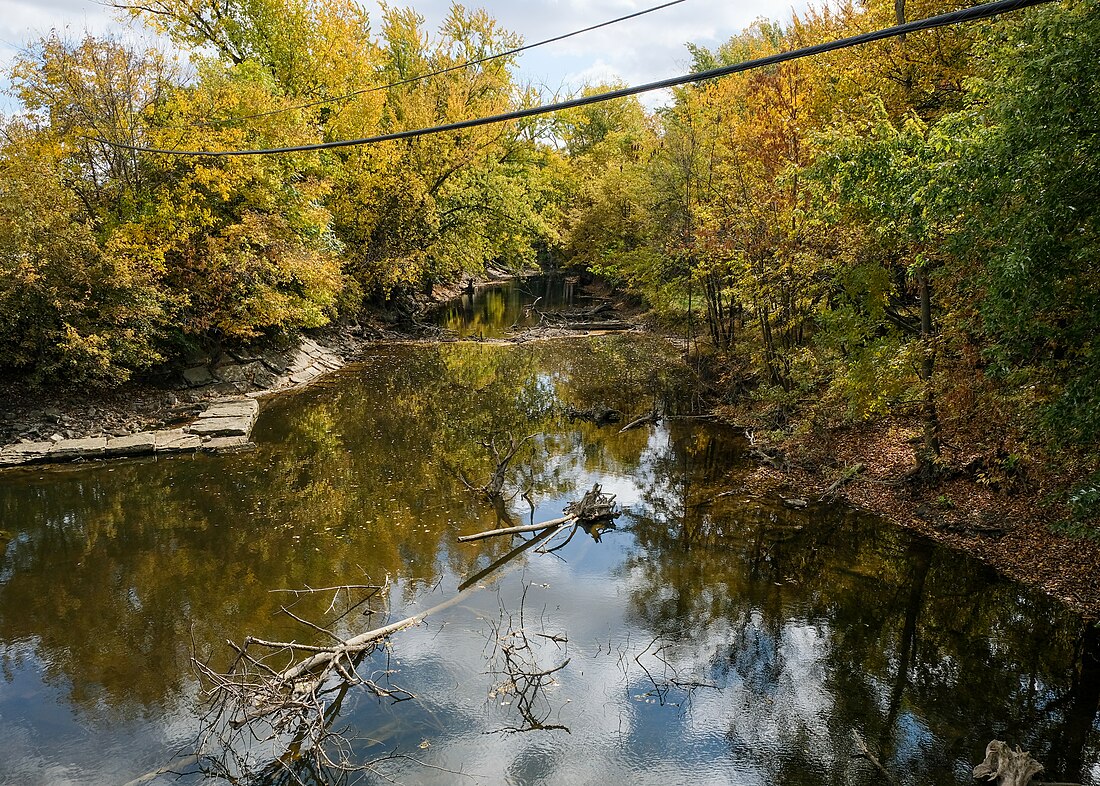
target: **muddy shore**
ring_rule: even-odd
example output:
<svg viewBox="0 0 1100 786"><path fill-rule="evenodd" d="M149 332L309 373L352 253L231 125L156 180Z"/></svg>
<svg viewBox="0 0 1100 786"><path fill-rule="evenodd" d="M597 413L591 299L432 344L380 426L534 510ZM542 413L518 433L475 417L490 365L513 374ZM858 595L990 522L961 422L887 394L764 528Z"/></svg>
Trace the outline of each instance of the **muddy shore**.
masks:
<svg viewBox="0 0 1100 786"><path fill-rule="evenodd" d="M972 459L959 451L945 453L946 477L929 484L914 484L910 476L915 466L914 445L922 432L922 425L916 417L884 419L830 430L812 450L794 440L773 446L786 458L775 466L764 462L753 473L749 482L756 492L798 497L799 502L841 501L972 556L1018 582L1035 587L1056 598L1088 620L1100 622L1100 541L1059 533L1053 525L1067 516L1064 507L1051 501L1058 496L1041 484L1019 489L1000 488L962 470Z"/></svg>

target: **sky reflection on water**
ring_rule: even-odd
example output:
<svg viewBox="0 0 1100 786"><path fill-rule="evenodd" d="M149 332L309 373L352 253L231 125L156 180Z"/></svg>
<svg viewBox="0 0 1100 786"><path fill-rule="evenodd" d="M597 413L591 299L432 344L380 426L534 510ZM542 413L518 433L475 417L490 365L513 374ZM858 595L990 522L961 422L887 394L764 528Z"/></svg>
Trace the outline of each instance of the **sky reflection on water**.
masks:
<svg viewBox="0 0 1100 786"><path fill-rule="evenodd" d="M836 505L795 511L739 490L747 469L739 437L724 429L681 419L623 434L564 418L561 406L604 403L634 415L656 404L676 413L689 390L674 350L657 339L610 337L503 347L471 344L379 347L371 360L319 386L265 405L250 453L0 474L5 550L0 578L0 641L5 679L0 685L0 783L120 783L164 765L194 737L198 689L189 666L192 636L201 657L227 663L226 639L309 636L278 610L285 598L271 590L392 578L391 617L431 605L456 592L461 581L506 552L509 543L457 544L457 535L495 526L499 513L466 491L459 477L484 480L492 466L482 442L491 436L539 434L517 458L506 517L518 522L550 518L598 481L626 510L599 542L582 532L556 554L526 553L457 606L394 638L366 667L415 694L417 699L392 705L361 690L348 693L339 722L350 724L364 760L396 751L412 757L381 763L371 782L565 784L606 783L871 784L879 778L864 762L851 759L851 730L859 731L905 784L963 784L993 736L1021 744L1047 765L1046 778L1097 784L1098 636L1053 602L1001 579L974 562ZM536 702L540 719L569 730L506 732L524 726L493 649L517 624L521 608L531 668L548 669L568 661ZM327 597L294 607L303 617L322 619Z"/></svg>

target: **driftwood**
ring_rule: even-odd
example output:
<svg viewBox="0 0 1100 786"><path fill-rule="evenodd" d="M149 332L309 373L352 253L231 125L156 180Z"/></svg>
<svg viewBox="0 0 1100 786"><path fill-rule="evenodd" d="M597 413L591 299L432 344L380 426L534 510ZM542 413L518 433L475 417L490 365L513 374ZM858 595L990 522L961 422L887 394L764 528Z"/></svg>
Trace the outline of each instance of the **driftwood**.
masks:
<svg viewBox="0 0 1100 786"><path fill-rule="evenodd" d="M753 431L749 430L745 432L750 445L749 453L763 463L778 469L783 469L786 463L782 452L776 448L772 447L758 445Z"/></svg>
<svg viewBox="0 0 1100 786"><path fill-rule="evenodd" d="M862 758L867 760L882 776L885 782L891 786L897 786L898 780L884 766L876 756L874 755L861 736L855 729L850 732L857 750L852 754L853 758Z"/></svg>
<svg viewBox="0 0 1100 786"><path fill-rule="evenodd" d="M863 472L865 468L861 462L856 464L843 470L842 474L820 495L819 500L830 499L834 497L841 487L849 482L859 474Z"/></svg>
<svg viewBox="0 0 1100 786"><path fill-rule="evenodd" d="M556 531L551 528L527 540L462 583L454 596L421 612L350 637L342 637L333 631L283 611L316 633L323 634L330 643L318 645L264 640L250 636L240 645L228 642L238 657L227 672L217 672L193 656L192 663L203 682L211 706L198 744L200 764L231 782L254 782L243 775L258 776L257 782L276 782L259 776L290 773L294 783L304 782L293 775L296 768L328 776L307 778L308 782L328 782L329 775L369 770L381 760L358 762L351 759L352 749L340 730L332 731L344 697L353 686L364 686L378 696L398 702L415 696L390 682L383 686L357 672L364 659L394 633L421 623L427 618L461 602L486 578L527 550L547 540ZM275 752L271 760L259 768L246 752L257 741L270 742ZM335 588L293 590L294 595L336 590L339 597L350 596L352 587L366 586L373 597L384 594L384 587L349 585ZM355 609L362 604L349 601L348 605Z"/></svg>
<svg viewBox="0 0 1100 786"><path fill-rule="evenodd" d="M628 322L615 318L613 306L608 302L604 302L586 309L576 310L550 311L541 311L532 307L533 311L538 314L541 324L567 330L631 330L634 326Z"/></svg>
<svg viewBox="0 0 1100 786"><path fill-rule="evenodd" d="M644 425L651 424L657 425L660 419L656 405L651 410L651 411L633 420L620 429L620 434L640 427Z"/></svg>
<svg viewBox="0 0 1100 786"><path fill-rule="evenodd" d="M489 480L480 490L486 497L492 500L501 496L510 463L522 446L537 435L531 434L518 441L511 437L503 453L498 446L495 436L483 445L489 449L495 462L495 468Z"/></svg>
<svg viewBox="0 0 1100 786"><path fill-rule="evenodd" d="M548 311L533 310L539 314L541 320L548 323L592 322L598 318L604 319L614 310L611 302L602 302L589 308L583 309Z"/></svg>
<svg viewBox="0 0 1100 786"><path fill-rule="evenodd" d="M499 733L520 733L534 731L563 731L570 734L570 729L564 725L546 723L553 712L547 690L556 684L554 676L569 664L570 659L566 658L556 666L546 667L539 663L539 647L535 646L526 629L524 618L524 607L527 591L526 584L520 599L518 619L501 605L499 621L493 625L491 640L493 644L491 673L500 678L489 694L490 701L500 698L500 707L511 707L519 716L520 722L500 728ZM568 641L567 636L540 632L533 635L559 646Z"/></svg>
<svg viewBox="0 0 1100 786"><path fill-rule="evenodd" d="M1017 746L1014 751L1005 742L994 740L987 745L985 760L973 768L973 778L994 782L998 786L1028 786L1034 776L1043 771L1045 767Z"/></svg>
<svg viewBox="0 0 1100 786"><path fill-rule="evenodd" d="M456 539L460 542L470 542L497 536L541 531L570 522L575 517L567 515L563 517L534 524L501 528L491 530L469 535L461 536Z"/></svg>
<svg viewBox="0 0 1100 786"><path fill-rule="evenodd" d="M574 322L564 323L558 326L567 330L579 330L628 331L634 327L631 323L620 320L609 320L611 321L591 322Z"/></svg>
<svg viewBox="0 0 1100 786"><path fill-rule="evenodd" d="M589 523L612 518L618 514L614 500L616 495L602 493L600 484L594 484L593 488L584 495L582 499L568 504L562 517L534 524L501 528L458 537L459 542L469 542L497 536L519 534L529 532L545 532L555 528L559 531L572 525Z"/></svg>

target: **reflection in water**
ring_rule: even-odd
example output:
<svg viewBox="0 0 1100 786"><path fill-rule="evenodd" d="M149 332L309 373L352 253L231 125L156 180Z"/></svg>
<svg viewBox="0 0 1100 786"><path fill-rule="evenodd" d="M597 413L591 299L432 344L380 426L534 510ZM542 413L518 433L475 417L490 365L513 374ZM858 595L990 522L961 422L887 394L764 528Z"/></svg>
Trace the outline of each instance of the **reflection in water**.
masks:
<svg viewBox="0 0 1100 786"><path fill-rule="evenodd" d="M549 275L543 275L508 282L476 290L467 290L454 302L443 308L437 317L439 325L452 331L460 337L501 338L514 328L526 328L538 325L540 320L539 311L543 312L588 304L584 296L576 292L573 279Z"/></svg>
<svg viewBox="0 0 1100 786"><path fill-rule="evenodd" d="M339 723L349 726L360 760L402 754L378 765L380 775L406 782L856 784L877 782L866 763L850 760L850 731L856 728L904 784L962 784L992 737L1019 743L1046 765L1047 779L1100 784L1100 646L1097 629L971 561L845 508L823 507L798 512L740 493L742 443L723 429L677 420L623 434L561 417L565 404L676 412L689 391L676 355L661 341L610 337L519 346L378 347L372 359L319 386L266 403L249 454L17 471L0 475L0 514L9 537L0 567L0 725L0 783L119 783L162 766L195 740L201 699L189 662L191 650L221 669L231 657L224 640L308 638L311 634L279 611L287 595L272 590L391 580L390 621L448 598L472 576L471 592L445 613L399 635L360 666L361 673L385 675L418 698L393 705L354 688L341 697ZM508 542L455 543L456 536L492 527L496 514L456 478L486 479L493 467L482 441L530 435L509 479L510 515L518 522L550 518L597 481L627 508L616 529L577 537L554 555L528 551L496 576L475 577L516 545ZM301 598L293 613L322 621L329 597ZM525 719L515 694L526 674L539 685ZM355 632L387 621L376 616L341 621L341 632ZM499 648L502 640L513 647L512 673ZM533 724L564 729L507 733Z"/></svg>

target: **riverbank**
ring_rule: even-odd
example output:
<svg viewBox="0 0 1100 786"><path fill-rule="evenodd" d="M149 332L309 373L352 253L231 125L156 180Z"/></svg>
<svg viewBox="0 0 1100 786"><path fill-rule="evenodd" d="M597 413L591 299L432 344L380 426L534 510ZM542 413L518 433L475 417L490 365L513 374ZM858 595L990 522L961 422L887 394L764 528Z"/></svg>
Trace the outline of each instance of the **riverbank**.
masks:
<svg viewBox="0 0 1100 786"><path fill-rule="evenodd" d="M363 314L358 321L312 332L290 340L197 353L155 374L116 388L90 390L35 386L21 379L0 380L0 468L41 463L139 455L158 452L216 451L246 448L255 412L251 410L247 421L230 424L220 421L224 407L300 388L360 357L375 342L401 340L438 340L421 320L436 309L466 292L502 283L516 276L501 270L490 270L480 279L436 285L431 292L415 294L393 309Z"/></svg>
<svg viewBox="0 0 1100 786"><path fill-rule="evenodd" d="M918 418L891 417L865 422L809 432L793 424L788 427L798 436L766 439L752 434L762 462L748 480L753 491L798 499L796 504L837 499L974 557L1012 579L1043 590L1089 620L1100 621L1100 541L1062 533L1054 526L1069 514L1064 506L1052 501L1064 495L1065 479L1035 476L1028 483L1009 487L973 471L974 458L957 449L945 448L942 477L931 483L912 483L915 464L914 445L923 431ZM725 419L743 424L751 416L745 409L724 411Z"/></svg>

